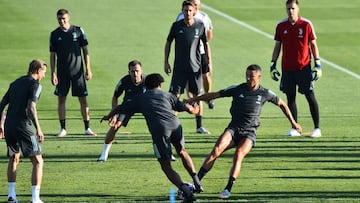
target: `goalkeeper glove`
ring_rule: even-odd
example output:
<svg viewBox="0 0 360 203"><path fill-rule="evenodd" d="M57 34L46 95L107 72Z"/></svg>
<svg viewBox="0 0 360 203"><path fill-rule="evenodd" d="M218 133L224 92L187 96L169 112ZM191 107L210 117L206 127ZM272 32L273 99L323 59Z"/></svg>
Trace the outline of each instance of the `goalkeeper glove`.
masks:
<svg viewBox="0 0 360 203"><path fill-rule="evenodd" d="M279 79L277 78L281 75L280 74L276 67L276 61L271 60L273 61L271 61L270 72L270 76L273 80L278 81Z"/></svg>
<svg viewBox="0 0 360 203"><path fill-rule="evenodd" d="M320 79L321 75L322 77L322 72L321 67L320 58L316 58L315 60L315 64L311 71L312 79L312 81L316 81L316 80Z"/></svg>

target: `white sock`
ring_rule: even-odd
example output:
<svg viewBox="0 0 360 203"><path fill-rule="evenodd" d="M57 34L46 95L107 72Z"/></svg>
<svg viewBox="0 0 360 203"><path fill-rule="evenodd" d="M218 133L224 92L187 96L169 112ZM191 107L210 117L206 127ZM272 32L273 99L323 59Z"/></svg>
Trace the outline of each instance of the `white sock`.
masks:
<svg viewBox="0 0 360 203"><path fill-rule="evenodd" d="M103 150L101 155L99 159L104 160L106 160L108 157L109 152L111 148L112 144L108 144L104 143Z"/></svg>
<svg viewBox="0 0 360 203"><path fill-rule="evenodd" d="M16 182L8 182L8 197L12 197L12 198L16 199L16 194L15 190L16 186Z"/></svg>
<svg viewBox="0 0 360 203"><path fill-rule="evenodd" d="M40 200L40 186L36 185L33 185L32 188L32 202L38 202L36 201Z"/></svg>

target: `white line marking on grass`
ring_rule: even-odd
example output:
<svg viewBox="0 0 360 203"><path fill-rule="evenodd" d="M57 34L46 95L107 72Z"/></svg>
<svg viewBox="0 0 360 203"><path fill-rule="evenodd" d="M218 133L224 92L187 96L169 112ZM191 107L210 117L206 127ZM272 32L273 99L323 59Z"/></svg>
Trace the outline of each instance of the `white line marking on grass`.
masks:
<svg viewBox="0 0 360 203"><path fill-rule="evenodd" d="M266 37L270 39L273 39L273 35L271 35L261 30L246 23L228 15L222 12L215 9L204 4L202 4L202 7L218 15L223 17L228 20L246 28L257 33ZM322 59L322 63L324 63L332 67L353 77L360 80L360 75L353 72L349 70L334 63L323 58L320 59Z"/></svg>

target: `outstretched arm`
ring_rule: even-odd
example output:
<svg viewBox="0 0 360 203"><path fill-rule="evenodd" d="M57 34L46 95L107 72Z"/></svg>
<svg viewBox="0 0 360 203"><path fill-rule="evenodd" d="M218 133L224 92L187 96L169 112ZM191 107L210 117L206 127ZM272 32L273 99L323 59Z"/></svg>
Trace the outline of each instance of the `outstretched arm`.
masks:
<svg viewBox="0 0 360 203"><path fill-rule="evenodd" d="M220 92L208 92L210 93L206 93L202 95L196 97L185 99L184 98L184 102L188 103L192 103L200 101L207 101L216 99L221 97L220 94Z"/></svg>
<svg viewBox="0 0 360 203"><path fill-rule="evenodd" d="M277 104L281 109L286 116L290 122L292 126L292 128L296 129L299 133L302 133L302 129L300 125L300 124L297 123L293 117L291 112L289 108L285 102L283 100L279 99L278 104Z"/></svg>

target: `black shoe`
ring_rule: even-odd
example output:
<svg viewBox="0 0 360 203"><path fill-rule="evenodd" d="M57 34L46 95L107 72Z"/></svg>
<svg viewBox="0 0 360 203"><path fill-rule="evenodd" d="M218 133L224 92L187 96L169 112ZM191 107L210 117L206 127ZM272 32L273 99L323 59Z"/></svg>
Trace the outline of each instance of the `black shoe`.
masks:
<svg viewBox="0 0 360 203"><path fill-rule="evenodd" d="M185 197L183 201L181 202L186 203L194 203L192 202L196 201L196 197L194 195L190 195L192 196Z"/></svg>
<svg viewBox="0 0 360 203"><path fill-rule="evenodd" d="M8 197L8 203L17 203L18 201L12 197Z"/></svg>
<svg viewBox="0 0 360 203"><path fill-rule="evenodd" d="M211 99L209 102L208 100L208 108L210 109L214 109L215 107L215 105Z"/></svg>

